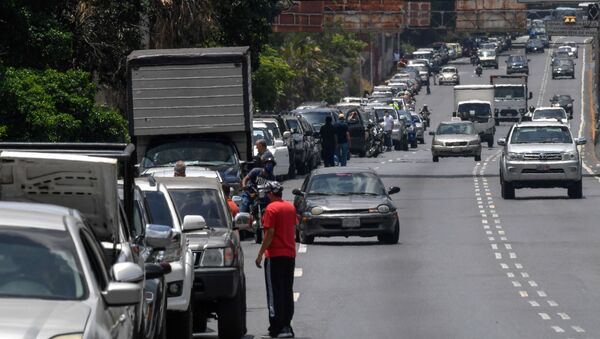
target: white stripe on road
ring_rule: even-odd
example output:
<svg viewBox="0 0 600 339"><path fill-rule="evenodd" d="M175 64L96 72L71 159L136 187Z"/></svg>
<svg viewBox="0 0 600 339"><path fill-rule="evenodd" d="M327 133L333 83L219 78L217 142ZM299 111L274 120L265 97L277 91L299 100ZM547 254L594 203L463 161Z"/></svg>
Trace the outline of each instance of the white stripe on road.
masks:
<svg viewBox="0 0 600 339"><path fill-rule="evenodd" d="M301 268L295 268L294 273L294 277L302 277L303 273L303 269Z"/></svg>
<svg viewBox="0 0 600 339"><path fill-rule="evenodd" d="M298 253L306 253L307 251L307 246L304 244L300 244L298 249Z"/></svg>
<svg viewBox="0 0 600 339"><path fill-rule="evenodd" d="M294 302L297 302L300 296L300 293L298 292L294 292L293 295Z"/></svg>

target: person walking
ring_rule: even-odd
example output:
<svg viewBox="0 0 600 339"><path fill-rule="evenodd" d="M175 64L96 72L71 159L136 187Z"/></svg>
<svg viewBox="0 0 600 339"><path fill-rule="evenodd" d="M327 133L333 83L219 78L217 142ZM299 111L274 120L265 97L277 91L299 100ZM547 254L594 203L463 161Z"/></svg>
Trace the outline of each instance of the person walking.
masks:
<svg viewBox="0 0 600 339"><path fill-rule="evenodd" d="M322 149L322 157L325 167L330 167L334 166L334 155L336 148L336 132L335 128L332 123L333 120L331 116L327 116L325 119L325 123L320 129L320 134Z"/></svg>
<svg viewBox="0 0 600 339"><path fill-rule="evenodd" d="M339 121L335 125L337 142L336 151L340 165L341 166L346 166L348 158L349 151L350 145L350 136L347 123L345 121L345 116L342 112L339 115Z"/></svg>
<svg viewBox="0 0 600 339"><path fill-rule="evenodd" d="M384 128L385 144L387 148L387 152L392 150L393 141L392 143L392 132L394 124L394 120L391 114L390 115L388 111L386 111L384 117Z"/></svg>
<svg viewBox="0 0 600 339"><path fill-rule="evenodd" d="M264 237L255 262L257 268L262 268L263 257L264 255L264 269L269 317L269 338L294 338L295 334L291 326L294 311L293 288L296 250L295 243L295 227L298 222L295 207L290 203L282 199L283 186L278 181L272 181L267 184L270 202L265 209L263 216Z"/></svg>

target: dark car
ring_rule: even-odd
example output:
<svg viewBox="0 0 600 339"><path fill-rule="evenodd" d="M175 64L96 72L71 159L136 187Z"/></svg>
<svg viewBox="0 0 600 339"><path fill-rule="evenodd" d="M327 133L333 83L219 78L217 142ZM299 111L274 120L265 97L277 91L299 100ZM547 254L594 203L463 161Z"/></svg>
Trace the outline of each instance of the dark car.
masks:
<svg viewBox="0 0 600 339"><path fill-rule="evenodd" d="M401 191L397 186L386 189L374 170L365 168L347 168L331 167L314 170L304 181L301 188L292 190L295 196L294 203L298 215L299 223L296 228L297 238L301 243L309 244L313 242L315 237L350 236L372 237L376 236L381 243L394 244L399 241L400 225L397 210L389 195Z"/></svg>
<svg viewBox="0 0 600 339"><path fill-rule="evenodd" d="M573 113L573 105L574 99L572 99L570 95L566 94L556 94L550 98L550 101L553 107L557 105L563 108L570 116L572 119Z"/></svg>
<svg viewBox="0 0 600 339"><path fill-rule="evenodd" d="M530 39L526 44L525 48L525 52L528 53L544 53L544 45L542 41L538 39Z"/></svg>
<svg viewBox="0 0 600 339"><path fill-rule="evenodd" d="M527 57L523 55L510 55L506 61L507 65L507 74L520 73L524 73L528 75L529 75L529 68L528 63L529 59L527 59Z"/></svg>
<svg viewBox="0 0 600 339"><path fill-rule="evenodd" d="M366 114L362 109L358 107L348 109L345 113L346 119L350 136L350 152L356 154L357 154L361 157L365 157L367 152L367 143L366 145L367 134L365 133L368 129L369 122Z"/></svg>
<svg viewBox="0 0 600 339"><path fill-rule="evenodd" d="M575 79L575 65L572 59L554 59L552 62L552 79L556 79L558 77L571 77L571 79Z"/></svg>
<svg viewBox="0 0 600 339"><path fill-rule="evenodd" d="M338 122L338 117L341 112L338 108L322 107L317 108L305 109L301 110L297 109L291 112L300 115L305 119L312 125L314 132L314 136L319 139L320 128L325 124L325 120L328 115L332 118L332 123Z"/></svg>

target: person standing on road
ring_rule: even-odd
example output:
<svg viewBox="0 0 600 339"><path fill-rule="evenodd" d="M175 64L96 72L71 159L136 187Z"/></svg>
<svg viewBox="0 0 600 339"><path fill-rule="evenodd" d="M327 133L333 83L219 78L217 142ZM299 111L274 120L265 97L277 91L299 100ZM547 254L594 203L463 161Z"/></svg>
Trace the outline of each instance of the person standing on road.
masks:
<svg viewBox="0 0 600 339"><path fill-rule="evenodd" d="M384 128L385 144L387 148L387 152L392 150L392 132L394 124L394 119L388 111L386 111L384 117Z"/></svg>
<svg viewBox="0 0 600 339"><path fill-rule="evenodd" d="M269 326L268 330L270 338L291 338L295 336L291 324L294 312L293 288L296 250L295 243L295 227L298 222L295 207L290 203L282 199L283 188L279 182L273 181L267 184L270 202L265 209L263 216L264 238L256 259L255 263L258 268L262 268L263 256L264 254L264 268L269 316Z"/></svg>
<svg viewBox="0 0 600 339"><path fill-rule="evenodd" d="M336 132L335 128L332 123L332 117L328 115L325 119L325 123L320 129L320 134L322 149L322 157L325 167L330 167L334 166L334 155L336 148Z"/></svg>
<svg viewBox="0 0 600 339"><path fill-rule="evenodd" d="M349 151L350 145L350 136L347 123L345 121L345 116L342 112L339 115L339 120L335 125L337 141L336 152L339 161L341 166L346 166L348 158Z"/></svg>

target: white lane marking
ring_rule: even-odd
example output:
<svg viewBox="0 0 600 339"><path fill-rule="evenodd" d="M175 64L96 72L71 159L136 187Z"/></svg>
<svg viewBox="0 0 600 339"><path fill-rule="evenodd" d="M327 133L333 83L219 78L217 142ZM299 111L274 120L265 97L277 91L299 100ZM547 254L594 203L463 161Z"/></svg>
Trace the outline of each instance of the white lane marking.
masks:
<svg viewBox="0 0 600 339"><path fill-rule="evenodd" d="M511 250L512 248L511 244L505 244L505 248L508 250Z"/></svg>
<svg viewBox="0 0 600 339"><path fill-rule="evenodd" d="M504 269L509 269L509 266L508 265L504 263L500 263L500 264L503 270Z"/></svg>
<svg viewBox="0 0 600 339"><path fill-rule="evenodd" d="M300 293L298 292L294 292L293 295L294 302L297 302L300 296Z"/></svg>
<svg viewBox="0 0 600 339"><path fill-rule="evenodd" d="M304 244L300 244L298 249L298 253L306 253L307 251L307 246Z"/></svg>
<svg viewBox="0 0 600 339"><path fill-rule="evenodd" d="M561 327L557 326L552 326L552 329L557 333L563 333L565 332Z"/></svg>
<svg viewBox="0 0 600 339"><path fill-rule="evenodd" d="M516 287L521 287L522 285L520 282L516 281L512 281L513 286Z"/></svg>
<svg viewBox="0 0 600 339"><path fill-rule="evenodd" d="M551 317L546 313L538 313L539 316L544 320L551 320Z"/></svg>
<svg viewBox="0 0 600 339"><path fill-rule="evenodd" d="M521 276L524 278L529 278L529 274L526 272L521 272Z"/></svg>
<svg viewBox="0 0 600 339"><path fill-rule="evenodd" d="M572 326L572 329L578 333L585 333L585 330L579 326Z"/></svg>
<svg viewBox="0 0 600 339"><path fill-rule="evenodd" d="M530 305L530 306L535 307L540 307L540 304L536 301L531 300L529 301L528 301Z"/></svg>
<svg viewBox="0 0 600 339"><path fill-rule="evenodd" d="M560 312L556 314L560 317L561 317L562 320L569 320L571 319L569 315L565 313L561 312Z"/></svg>
<svg viewBox="0 0 600 339"><path fill-rule="evenodd" d="M303 269L301 268L295 268L294 273L294 277L302 277L303 275Z"/></svg>
<svg viewBox="0 0 600 339"><path fill-rule="evenodd" d="M520 296L523 298L527 298L528 296L528 292L526 291L519 291Z"/></svg>
<svg viewBox="0 0 600 339"><path fill-rule="evenodd" d="M550 307L558 307L559 305L558 303L552 300L548 300L547 302Z"/></svg>
<svg viewBox="0 0 600 339"><path fill-rule="evenodd" d="M537 291L538 296L543 298L547 297L547 293L543 291L539 290L540 291Z"/></svg>
<svg viewBox="0 0 600 339"><path fill-rule="evenodd" d="M547 67L546 67L544 71L544 74L542 79L540 91L538 95L538 98L536 107L538 107L542 105L543 99L546 89L548 80L548 76L549 72L547 71L551 68ZM550 49L546 58L544 65L549 65L549 59L551 55L552 51L552 49Z"/></svg>
<svg viewBox="0 0 600 339"><path fill-rule="evenodd" d="M515 263L515 267L518 269L523 269L523 265L519 263Z"/></svg>
<svg viewBox="0 0 600 339"><path fill-rule="evenodd" d="M499 260L502 259L502 254L499 252L495 252L495 258Z"/></svg>
<svg viewBox="0 0 600 339"><path fill-rule="evenodd" d="M529 281L528 282L531 287L537 287L538 285L535 281L531 280Z"/></svg>
<svg viewBox="0 0 600 339"><path fill-rule="evenodd" d="M516 259L517 257L516 253L512 252L511 253L510 251L509 256L511 259Z"/></svg>

